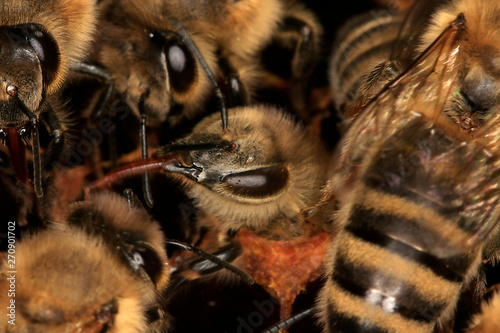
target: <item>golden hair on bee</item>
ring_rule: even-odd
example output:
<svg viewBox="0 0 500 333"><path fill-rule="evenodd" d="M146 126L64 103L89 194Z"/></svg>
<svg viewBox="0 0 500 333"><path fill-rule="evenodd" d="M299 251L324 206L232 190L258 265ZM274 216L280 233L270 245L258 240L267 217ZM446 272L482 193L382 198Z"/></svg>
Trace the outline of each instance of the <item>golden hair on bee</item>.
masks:
<svg viewBox="0 0 500 333"><path fill-rule="evenodd" d="M204 28L219 44L223 45L223 49L228 49L231 54L236 54L242 58L254 57L260 49L267 43L269 43L272 36L272 32L278 28L279 20L283 15L285 7L282 1L274 0L269 1L255 0L234 1L220 0L212 1L208 4L198 0L171 0L166 2L169 6L176 7L175 14L180 20L188 22L195 22ZM163 4L165 1L156 0Z"/></svg>
<svg viewBox="0 0 500 333"><path fill-rule="evenodd" d="M491 112L496 112L495 107L500 101L500 67L497 62L500 57L500 50L498 46L500 41L500 5L497 1L491 0L476 2L469 0L457 0L446 3L438 8L433 15L428 27L422 36L418 50L422 50L438 35L441 30L459 14L463 14L467 23L467 30L460 47L464 51L460 53L462 57L459 65L461 69L461 91L450 102L444 112L462 126L464 130L475 130L480 127Z"/></svg>
<svg viewBox="0 0 500 333"><path fill-rule="evenodd" d="M478 2L470 0L456 0L445 2L438 7L432 16L429 24L422 36L421 45L417 51L421 51L431 43L443 30L448 25L461 13L463 14L467 23L467 33L466 40L462 45L466 48L466 52L470 52L474 51L478 52L477 57L481 58L481 45L497 45L496 41L500 39L500 23L498 18L500 17L500 5L497 1L489 0Z"/></svg>
<svg viewBox="0 0 500 333"><path fill-rule="evenodd" d="M134 333L145 332L164 332L166 323L163 317L162 302L159 292L165 288L169 278L163 235L158 224L150 219L142 209L131 207L125 199L114 194L102 193L93 197L91 201L79 202L69 206L67 221L51 224L49 228L27 237L16 244L15 303L16 314L15 325L10 325L8 316L1 316L0 327L3 332L106 332ZM2 265L0 285L4 291L9 289L11 270L6 259ZM6 293L2 293L0 301L6 308L13 298L8 298Z"/></svg>

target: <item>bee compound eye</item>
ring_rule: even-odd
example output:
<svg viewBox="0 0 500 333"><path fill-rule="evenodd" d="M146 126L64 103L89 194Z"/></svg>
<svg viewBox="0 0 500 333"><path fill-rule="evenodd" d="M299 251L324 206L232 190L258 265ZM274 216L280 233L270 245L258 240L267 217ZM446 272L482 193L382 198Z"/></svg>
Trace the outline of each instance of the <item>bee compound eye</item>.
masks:
<svg viewBox="0 0 500 333"><path fill-rule="evenodd" d="M45 28L38 24L28 24L24 29L26 37L31 46L39 59L43 74L44 82L47 85L53 82L57 75L60 64L60 55L58 46L55 40Z"/></svg>
<svg viewBox="0 0 500 333"><path fill-rule="evenodd" d="M287 187L289 179L289 172L287 168L283 166L273 166L269 167L265 167L253 170L249 170L225 176L222 180L222 182L227 190L240 197L257 198L262 198L275 195L283 191Z"/></svg>
<svg viewBox="0 0 500 333"><path fill-rule="evenodd" d="M130 263L133 269L136 270L143 269L145 273L149 276L153 283L157 283L160 279L164 272L165 266L157 252L152 247L145 243L141 243L140 245L135 247L135 249L130 258Z"/></svg>
<svg viewBox="0 0 500 333"><path fill-rule="evenodd" d="M196 62L193 56L186 46L175 39L171 39L166 42L165 50L165 54L167 62L167 67L169 75L169 81L173 90L178 93L185 93L192 87L195 82L196 70Z"/></svg>

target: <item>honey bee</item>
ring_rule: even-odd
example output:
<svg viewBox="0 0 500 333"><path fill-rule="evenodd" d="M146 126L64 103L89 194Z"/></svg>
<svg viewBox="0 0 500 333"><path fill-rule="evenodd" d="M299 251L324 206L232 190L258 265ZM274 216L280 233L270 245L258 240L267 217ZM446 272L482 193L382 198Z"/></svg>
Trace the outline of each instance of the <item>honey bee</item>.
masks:
<svg viewBox="0 0 500 333"><path fill-rule="evenodd" d="M139 4L133 1L123 0L109 0L100 2L99 29L104 32L96 42L96 50L93 56L109 75L116 93L121 94L126 93L126 99L134 114L139 118L146 112L150 125L156 126L167 121L172 125L179 121L179 117L190 118L201 112L210 94L213 94L214 88L209 76L216 72L217 64L215 48L207 33L195 30L193 26L180 21L173 10L167 6L168 2L152 0L146 3ZM179 24L186 26L186 31L180 31ZM188 40L192 40L192 46Z"/></svg>
<svg viewBox="0 0 500 333"><path fill-rule="evenodd" d="M145 211L131 206L123 197L108 193L99 193L91 200L72 204L68 209L68 215L65 223L54 223L39 233L29 236L15 245L15 255L5 259L2 265L0 285L4 291L0 297L1 304L12 316L3 315L0 321L1 332L161 332L165 330L166 321L159 292L166 287L169 277L163 234L158 223L152 220Z"/></svg>
<svg viewBox="0 0 500 333"><path fill-rule="evenodd" d="M2 13L0 20L1 40L0 62L3 93L0 102L0 136L3 142L8 148L13 167L17 178L21 183L27 183L29 179L25 151L22 141L32 141L34 190L39 198L43 195L43 172L48 172L54 167L52 163L58 161L65 143L65 132L69 123L66 114L58 102L58 93L66 77L71 63L81 60L85 53L94 29L95 3L91 0L80 0L76 1L60 0L49 2L16 0L2 3L0 9ZM47 129L52 138L42 161L40 150L39 125L41 121Z"/></svg>
<svg viewBox="0 0 500 333"><path fill-rule="evenodd" d="M242 271L237 269L226 261L238 255L238 249L228 249L214 255L180 242L166 239L158 222L152 219L133 194L128 193L127 198L116 194L103 192L95 195L89 200L71 204L64 222L55 222L45 229L24 239L18 244L12 243L8 253L16 253L4 259L0 273L2 279L0 285L5 292L0 297L0 302L13 316L1 316L0 325L3 332L166 332L171 318L165 312L167 290L173 290L176 286L171 286L170 275L172 268L168 263L164 244L172 244L202 256L202 260L194 262L189 279L199 278L193 274L205 275L222 268L226 268L242 277L244 282L252 284L253 280Z"/></svg>
<svg viewBox="0 0 500 333"><path fill-rule="evenodd" d="M143 159L148 158L148 146L146 125L156 129L161 128L167 132L175 132L185 122L192 122L212 108L221 110L222 127L227 126L226 95L224 89L219 83L223 74L219 68L216 52L216 45L210 33L189 22L178 19L175 9L170 6L168 1L151 1L139 3L128 0L109 0L100 2L99 28L102 32L96 40L94 52L89 62L75 66L75 70L92 75L106 82L107 88L95 107L94 114L101 114L110 108L110 102L122 98L140 121L140 141ZM144 174L144 194L148 205L153 206L148 174ZM235 94L228 92L233 101L246 98L237 95L246 94L242 84L236 84ZM219 102L217 107L210 106L214 98Z"/></svg>
<svg viewBox="0 0 500 333"><path fill-rule="evenodd" d="M225 232L246 227L267 238L286 239L299 236L308 228L300 217L300 210L316 202L321 196L322 186L326 183L327 155L320 142L307 133L305 129L290 118L275 108L261 105L249 107L232 108L228 118L228 129L223 131L217 114L211 115L198 124L188 136L177 141L173 144L162 147L156 152L156 158L149 161L123 166L87 187L87 192L111 184L124 177L149 170L160 170L179 179L186 185L188 196L194 199L198 207L208 216L212 216L217 228Z"/></svg>
<svg viewBox="0 0 500 333"><path fill-rule="evenodd" d="M197 31L209 31L216 49L220 67L226 74L227 86L241 87L230 91L238 91L244 88L246 98L235 106L246 105L255 99L260 100L259 91L264 86L275 85L278 80L288 82L280 85L289 85L295 108L304 108L303 95L307 91L305 83L314 70L320 51L320 43L323 31L315 14L299 1L293 0L273 0L269 1L255 0L233 1L186 1L174 0L166 1L157 0L156 3L165 3L182 23L195 26ZM234 99L234 93L230 93L228 99Z"/></svg>
<svg viewBox="0 0 500 333"><path fill-rule="evenodd" d="M297 295L306 288L307 284L320 276L328 238L327 230L331 227L330 215L327 210L308 219L302 218L302 209L315 204L322 196L322 188L326 184L328 155L318 138L283 112L271 106L257 105L230 109L227 129L222 131L218 114L214 114L201 121L188 136L158 150L150 160L130 163L112 171L86 188L87 195L97 189L112 185L123 178L152 171L159 171L183 184L188 197L192 198L197 208L196 218L197 228L208 231L199 238L203 249L223 248L228 242L238 244L242 249L242 254L234 260L234 265L244 270L263 288L280 302L280 317L285 318L290 314Z"/></svg>
<svg viewBox="0 0 500 333"><path fill-rule="evenodd" d="M341 229L332 246L325 283L318 301L325 332L430 332L441 327L451 320L462 288L466 287L477 277L482 259L497 256L499 231L498 222L500 193L497 188L500 154L497 148L500 128L500 114L494 111L498 104L493 97L479 127L474 131L464 131L464 126L447 113L448 106L464 95L471 96L480 91L491 97L496 83L492 78L496 52L492 42L497 34L498 3L492 1L477 3L465 0L448 2L434 14L429 27L423 34L421 47L427 46L408 68L371 100L353 120L336 157L335 176L330 179L329 187L342 203L335 219Z"/></svg>

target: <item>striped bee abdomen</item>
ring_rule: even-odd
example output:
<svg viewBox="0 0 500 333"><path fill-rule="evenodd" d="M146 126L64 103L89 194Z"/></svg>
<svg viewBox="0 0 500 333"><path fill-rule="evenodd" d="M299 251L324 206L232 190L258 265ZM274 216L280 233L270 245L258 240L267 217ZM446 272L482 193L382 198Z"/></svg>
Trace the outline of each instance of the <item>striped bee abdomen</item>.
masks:
<svg viewBox="0 0 500 333"><path fill-rule="evenodd" d="M498 197L497 191L488 191L488 180L498 177L498 167L486 169L480 167L490 160L498 158L482 148L479 142L465 142L460 132L450 131L450 126L433 123L423 115L409 117L405 126L382 139L368 156L350 201L339 215L343 229L337 237L331 262L331 269L322 296L325 303L324 316L328 332L415 333L432 332L436 325L449 319L456 305L461 288L472 279L480 263L482 247L487 237L482 235L482 228L495 222Z"/></svg>
<svg viewBox="0 0 500 333"><path fill-rule="evenodd" d="M397 63L389 61L393 49L394 43L397 38L404 16L400 14L394 14L387 10L381 10L362 14L348 22L338 33L333 49L329 70L330 83L332 87L336 109L343 113L348 112L349 105L363 97L370 97L400 72Z"/></svg>

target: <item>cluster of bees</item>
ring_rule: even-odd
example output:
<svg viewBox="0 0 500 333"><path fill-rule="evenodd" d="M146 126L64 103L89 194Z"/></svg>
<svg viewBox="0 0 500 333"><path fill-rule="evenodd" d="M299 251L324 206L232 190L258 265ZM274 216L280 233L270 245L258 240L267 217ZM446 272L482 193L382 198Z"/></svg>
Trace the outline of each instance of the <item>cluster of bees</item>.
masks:
<svg viewBox="0 0 500 333"><path fill-rule="evenodd" d="M500 246L500 150L500 92L500 4L497 0L379 1L367 12L344 18L338 29L318 19L319 14L298 0L229 0L207 1L177 0L16 0L0 4L0 134L3 144L0 150L2 249L5 253L0 272L0 332L66 332L71 333L231 331L238 332L314 331L333 332L500 332L500 300L494 267ZM330 133L338 133L340 140L332 140Z"/></svg>

